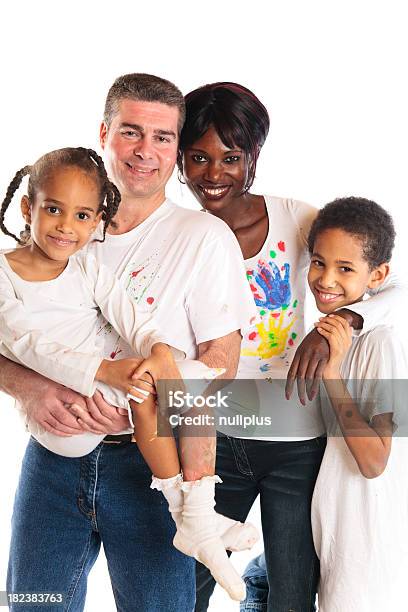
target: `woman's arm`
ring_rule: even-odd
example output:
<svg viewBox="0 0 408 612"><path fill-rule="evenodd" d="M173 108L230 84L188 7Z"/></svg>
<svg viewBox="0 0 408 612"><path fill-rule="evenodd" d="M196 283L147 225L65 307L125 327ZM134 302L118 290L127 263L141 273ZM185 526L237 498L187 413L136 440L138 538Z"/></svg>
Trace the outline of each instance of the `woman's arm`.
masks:
<svg viewBox="0 0 408 612"><path fill-rule="evenodd" d="M406 283L396 273L391 273L377 289L369 291L370 298L348 306L347 309L337 312L346 318L349 313L360 318L352 321L360 321L360 324L354 324L349 319L349 322L354 329L361 329L361 333L365 333L377 326L383 324L385 320L390 325L397 325L402 322L402 317L408 306L408 288ZM398 303L398 308L394 307ZM397 319L399 314L400 320Z"/></svg>

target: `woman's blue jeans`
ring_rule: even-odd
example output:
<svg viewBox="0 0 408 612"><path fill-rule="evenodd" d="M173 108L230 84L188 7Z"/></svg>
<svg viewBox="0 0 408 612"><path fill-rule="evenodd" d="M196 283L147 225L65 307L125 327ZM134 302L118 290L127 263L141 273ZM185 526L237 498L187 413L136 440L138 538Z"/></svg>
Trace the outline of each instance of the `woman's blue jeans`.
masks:
<svg viewBox="0 0 408 612"><path fill-rule="evenodd" d="M327 440L323 437L305 441L274 442L233 438L220 435L217 441L217 457L216 472L224 481L216 487L216 510L236 520L245 521L251 507L259 493L269 591L266 606L258 609L270 612L314 612L319 569L319 565L313 544L310 515L312 494ZM215 584L205 566L197 563L197 595L196 612L206 612Z"/></svg>
<svg viewBox="0 0 408 612"><path fill-rule="evenodd" d="M84 607L88 575L103 543L117 609L122 612L193 612L195 599L194 560L178 552L172 545L175 527L164 498L159 492L150 489L151 473L135 444L124 442L117 444L101 442L95 450L85 457L76 459L61 457L50 452L32 438L26 450L16 496L12 521L12 534L7 586L8 592L20 593L35 592L63 592L65 599L63 605L46 605L47 612L81 612ZM14 612L38 612L42 607L16 604L11 608Z"/></svg>

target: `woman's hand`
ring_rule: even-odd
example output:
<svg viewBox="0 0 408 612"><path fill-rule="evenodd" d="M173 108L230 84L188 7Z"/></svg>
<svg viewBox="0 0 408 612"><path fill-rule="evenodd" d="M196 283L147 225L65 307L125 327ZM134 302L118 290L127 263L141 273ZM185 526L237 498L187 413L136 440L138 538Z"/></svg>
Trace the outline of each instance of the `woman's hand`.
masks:
<svg viewBox="0 0 408 612"><path fill-rule="evenodd" d="M318 333L322 335L329 343L330 355L329 360L323 372L323 378L340 378L340 368L346 354L351 346L352 340L352 329L348 322L343 317L333 314L331 314L320 319L314 324Z"/></svg>

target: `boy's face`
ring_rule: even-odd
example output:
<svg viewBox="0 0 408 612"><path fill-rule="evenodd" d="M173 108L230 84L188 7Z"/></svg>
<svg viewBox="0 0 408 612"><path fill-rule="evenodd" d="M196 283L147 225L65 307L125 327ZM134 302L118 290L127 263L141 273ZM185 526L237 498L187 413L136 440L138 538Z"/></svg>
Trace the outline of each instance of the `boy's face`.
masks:
<svg viewBox="0 0 408 612"><path fill-rule="evenodd" d="M327 229L317 235L309 268L308 279L309 286L315 298L317 307L322 313L327 314L353 303L360 301L368 288L374 288L382 283L388 272L388 264L383 264L370 272L368 263L363 256L363 247L361 239L340 229L335 229Z"/></svg>

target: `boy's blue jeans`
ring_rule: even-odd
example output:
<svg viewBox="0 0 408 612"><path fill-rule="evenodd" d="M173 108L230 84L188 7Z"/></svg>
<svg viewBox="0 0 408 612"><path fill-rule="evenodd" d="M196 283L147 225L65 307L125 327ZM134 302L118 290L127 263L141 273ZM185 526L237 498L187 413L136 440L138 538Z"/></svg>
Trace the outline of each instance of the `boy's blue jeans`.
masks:
<svg viewBox="0 0 408 612"><path fill-rule="evenodd" d="M124 442L117 444L100 443L94 451L82 458L66 458L53 454L31 438L26 451L16 496L12 521L12 535L7 586L8 592L20 593L39 592L63 592L65 599L64 605L46 605L47 612L81 612L84 607L88 575L103 543L117 609L123 612L193 612L195 599L194 560L178 552L172 545L175 527L164 498L159 492L150 489L151 473L140 453L136 444ZM13 604L13 612L37 612L43 608L33 605Z"/></svg>
<svg viewBox="0 0 408 612"><path fill-rule="evenodd" d="M224 481L216 487L216 510L236 520L245 521L250 509L258 494L260 495L261 515L269 590L262 608L248 607L243 609L264 610L268 612L314 612L319 569L319 565L313 544L310 515L312 494L327 441L322 437L304 441L276 442L242 439L219 436L217 440L217 455L216 472ZM214 581L205 566L197 563L197 595L196 612L206 612L215 585Z"/></svg>
<svg viewBox="0 0 408 612"><path fill-rule="evenodd" d="M240 612L267 612L267 602L269 591L265 556L264 553L251 560L251 561L246 568L243 576L246 586L246 599L240 603Z"/></svg>

